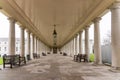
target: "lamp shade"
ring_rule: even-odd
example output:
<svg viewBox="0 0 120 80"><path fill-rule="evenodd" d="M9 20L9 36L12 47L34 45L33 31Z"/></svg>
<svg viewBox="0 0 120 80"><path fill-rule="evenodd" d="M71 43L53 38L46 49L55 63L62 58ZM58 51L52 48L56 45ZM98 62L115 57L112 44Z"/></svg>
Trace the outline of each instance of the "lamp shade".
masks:
<svg viewBox="0 0 120 80"><path fill-rule="evenodd" d="M55 39L57 37L57 33L55 29L54 28L53 35Z"/></svg>

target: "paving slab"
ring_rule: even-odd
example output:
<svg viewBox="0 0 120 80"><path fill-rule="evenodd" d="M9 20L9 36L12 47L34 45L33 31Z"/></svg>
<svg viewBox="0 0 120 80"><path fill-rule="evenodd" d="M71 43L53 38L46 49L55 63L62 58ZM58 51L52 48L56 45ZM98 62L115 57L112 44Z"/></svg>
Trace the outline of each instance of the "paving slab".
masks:
<svg viewBox="0 0 120 80"><path fill-rule="evenodd" d="M120 73L118 70L117 72L112 70L111 71L111 67L103 65L93 65L93 63L75 62L74 62L72 57L67 56L63 56L59 54L50 54L46 56L43 56L39 59L32 60L28 62L27 61L27 65L24 65L20 67L13 67L13 69L7 68L3 69L1 65L2 70L0 70L0 80L120 80Z"/></svg>

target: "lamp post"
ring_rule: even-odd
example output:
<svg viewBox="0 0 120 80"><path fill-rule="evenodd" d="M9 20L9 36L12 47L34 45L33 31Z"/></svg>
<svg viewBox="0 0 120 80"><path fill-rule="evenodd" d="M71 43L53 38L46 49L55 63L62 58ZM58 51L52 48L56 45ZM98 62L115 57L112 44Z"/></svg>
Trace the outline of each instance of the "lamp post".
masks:
<svg viewBox="0 0 120 80"><path fill-rule="evenodd" d="M53 36L53 53L57 53L57 33L55 28L56 26L54 23L54 27Z"/></svg>
<svg viewBox="0 0 120 80"><path fill-rule="evenodd" d="M57 33L55 27L57 26L55 25L54 24L54 29L53 34L54 44L52 45L56 46L57 40L56 41L57 37Z"/></svg>
<svg viewBox="0 0 120 80"><path fill-rule="evenodd" d="M56 25L54 25L54 29L53 34L54 38L57 38L57 33L55 29Z"/></svg>

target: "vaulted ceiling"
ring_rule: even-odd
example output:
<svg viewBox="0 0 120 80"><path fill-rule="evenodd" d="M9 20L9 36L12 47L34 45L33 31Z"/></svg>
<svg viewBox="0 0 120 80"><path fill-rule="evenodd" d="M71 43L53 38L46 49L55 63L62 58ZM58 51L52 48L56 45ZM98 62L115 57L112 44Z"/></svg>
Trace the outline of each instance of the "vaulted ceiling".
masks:
<svg viewBox="0 0 120 80"><path fill-rule="evenodd" d="M52 35L54 27L53 26L55 23L56 25L56 30L58 34L57 37L57 46L61 46L65 44L67 42L78 32L91 22L95 17L100 16L104 11L110 7L110 5L116 0L0 0L0 7L2 8L2 12L4 12L7 16L15 18L18 22L18 23L27 28L38 37L42 41L49 46L53 46L53 35Z"/></svg>

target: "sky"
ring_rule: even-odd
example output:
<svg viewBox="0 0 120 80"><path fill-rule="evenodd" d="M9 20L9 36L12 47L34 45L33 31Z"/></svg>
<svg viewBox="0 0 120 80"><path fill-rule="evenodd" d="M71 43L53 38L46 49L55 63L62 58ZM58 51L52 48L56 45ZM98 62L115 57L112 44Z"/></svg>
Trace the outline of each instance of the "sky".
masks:
<svg viewBox="0 0 120 80"><path fill-rule="evenodd" d="M111 32L111 12L108 12L108 13L104 15L100 21L100 37L101 41L100 39L101 43L102 43L102 42L106 36L107 34ZM8 38L9 30L9 21L7 17L1 13L0 14L0 25L2 28L0 30L0 38ZM90 39L93 39L94 37L94 25L92 25L94 24L90 25L89 32ZM19 25L16 24L15 26L17 27L15 27L16 31L15 34L16 32L16 38L20 38L20 30ZM25 33L25 38L26 36L26 31ZM84 36L84 33L83 34Z"/></svg>
<svg viewBox="0 0 120 80"><path fill-rule="evenodd" d="M102 44L103 40L107 37L107 34L110 34L111 36L111 12L109 12L106 14L102 17L101 16L100 25L100 39L102 40L100 40ZM94 24L91 24L89 30L89 37L90 39L94 39ZM83 34L84 35L84 31ZM82 37L84 38L84 36Z"/></svg>
<svg viewBox="0 0 120 80"><path fill-rule="evenodd" d="M0 12L0 25L2 28L0 30L0 38L8 38L9 34L9 24L10 26L9 22L8 17L7 17ZM16 38L20 38L20 28L18 24L15 24L15 32L16 30L15 34ZM26 36L26 30L25 32L25 38Z"/></svg>

